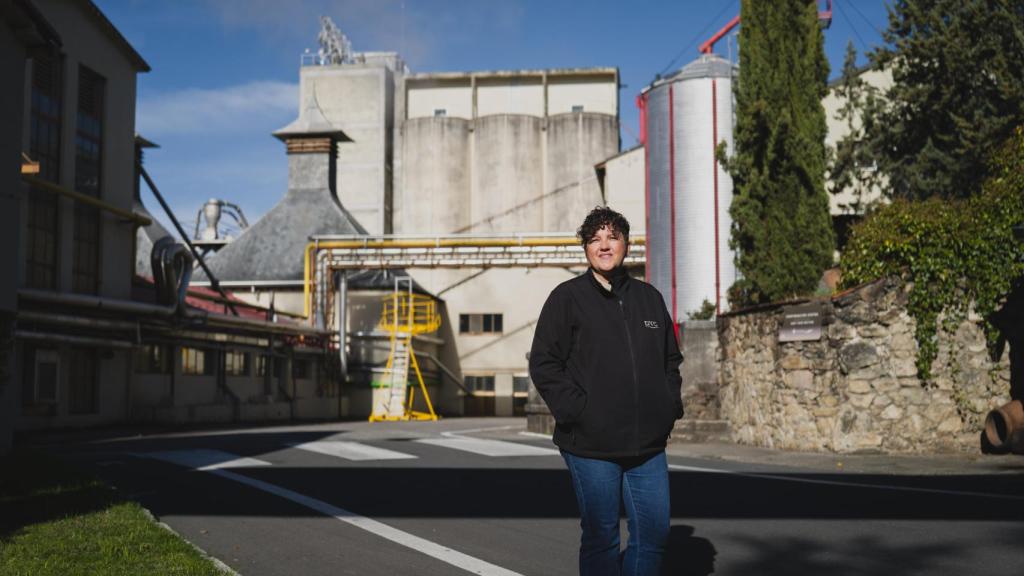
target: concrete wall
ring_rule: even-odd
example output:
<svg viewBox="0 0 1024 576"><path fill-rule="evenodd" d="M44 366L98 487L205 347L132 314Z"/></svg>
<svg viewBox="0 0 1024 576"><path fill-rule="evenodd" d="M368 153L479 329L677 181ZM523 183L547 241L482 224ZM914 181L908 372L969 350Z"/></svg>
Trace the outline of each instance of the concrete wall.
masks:
<svg viewBox="0 0 1024 576"><path fill-rule="evenodd" d="M477 80L477 117L499 114L506 114L529 115L540 117L545 116L545 96L542 78L534 76L518 78L486 78Z"/></svg>
<svg viewBox="0 0 1024 576"><path fill-rule="evenodd" d="M5 246L0 252L0 268L9 272L18 269L20 262L20 199L25 193L19 176L20 172L22 144L22 124L24 104L24 91L19 89L0 90L0 125L7 127L0 138L0 195L0 245ZM7 453L12 446L12 424L17 412L17 386L11 377L15 362L12 336L14 315L17 304L16 290L17 284L8 272L0 286L0 455ZM25 77L26 63L26 52L22 44L14 37L13 32L5 23L0 22L0 77L14 80L15 87L21 86L18 80Z"/></svg>
<svg viewBox="0 0 1024 576"><path fill-rule="evenodd" d="M850 131L846 122L836 119L836 115L841 107L845 105L845 100L836 96L834 86L822 101L827 123L826 146L834 148L837 142L848 135ZM868 69L861 74L860 78L868 84L877 88L883 93L889 89L893 83L891 71ZM844 206L853 202L855 198L854 193L859 190L852 187L838 194L830 194L830 214L836 215L853 213L850 209ZM867 190L862 190L864 201L869 202L878 200L881 196L881 190L875 187ZM859 116L854 123L855 127L860 127ZM874 167L863 167L864 170L870 170Z"/></svg>
<svg viewBox="0 0 1024 576"><path fill-rule="evenodd" d="M433 117L438 109L445 109L447 116L469 119L492 115L513 114L543 117L576 111L576 107L583 106L582 111L618 116L618 87L617 70L605 68L586 71L565 70L483 71L479 72L419 74L408 77L405 89L408 105L404 119Z"/></svg>
<svg viewBox="0 0 1024 576"><path fill-rule="evenodd" d="M59 184L66 189L75 189L75 142L79 68L84 65L104 78L100 200L123 209L131 209L134 189L134 157L136 68L123 47L113 40L82 3L56 0L38 0L33 3L61 37L62 68L60 177ZM29 367L23 366L25 345L19 344L15 349L16 366L12 371L13 382L18 382L14 424L17 429L90 426L124 419L128 409L130 353L121 349L95 348L97 376L95 391L95 411L88 414L70 414L68 401L72 387L80 385L81 379L71 372L71 348L63 345L52 345L60 357L58 403L54 406L37 406L21 399L21 384ZM99 296L118 299L129 299L134 263L134 227L105 211L100 211L100 235ZM74 245L74 200L61 196L58 207L57 291L71 292ZM23 127L19 142L14 142L19 152L29 148L30 91L30 65L11 68L12 62L5 59L4 77L14 80L19 89L5 91L5 98L22 98L21 107L7 101L4 110L15 110L18 118L5 125ZM25 285L26 242L5 243L4 255L14 257L8 268L12 276L9 287ZM10 226L0 226L24 238L27 225L27 187L18 193L21 208L1 209L4 218L13 218ZM4 193L15 192L14 188L5 188ZM12 50L4 49L3 54L13 54ZM10 202L5 193L1 202Z"/></svg>
<svg viewBox="0 0 1024 576"><path fill-rule="evenodd" d="M409 89L407 93L407 119L434 117L437 110L442 109L446 111L446 116L452 118L473 119L473 92L469 78L462 79L422 81L417 84L415 89Z"/></svg>
<svg viewBox="0 0 1024 576"><path fill-rule="evenodd" d="M389 171L391 160L388 153L393 119L392 107L395 90L395 74L384 65L348 64L349 65L303 67L300 72L300 102L305 101L306 92L311 90L325 118L345 133L349 140L338 143L336 181L338 196L344 206L369 233L378 234L391 232L386 201L391 186Z"/></svg>
<svg viewBox="0 0 1024 576"><path fill-rule="evenodd" d="M565 77L551 74L548 79L548 103L547 114L552 115L573 112L573 106L583 106L583 112L604 114L618 117L618 82L609 80L608 75L580 76Z"/></svg>
<svg viewBox="0 0 1024 576"><path fill-rule="evenodd" d="M20 430L36 430L52 428L74 428L94 426L123 420L127 412L128 393L126 383L129 377L130 352L123 350L95 349L96 376L93 401L94 411L87 413L72 413L69 404L72 388L81 386L83 381L82 375L72 371L72 347L64 345L44 346L44 349L56 351L59 357L57 401L55 405L25 403L18 394L21 411L14 427ZM27 371L31 374L32 367L19 362L18 371L13 375L19 383L23 382ZM22 361L25 357L25 344L18 344L15 349L18 359Z"/></svg>
<svg viewBox="0 0 1024 576"><path fill-rule="evenodd" d="M645 152L643 147L639 146L607 160L604 164L604 178L603 187L604 203L624 215L630 224L631 234L640 235L646 232L645 174Z"/></svg>

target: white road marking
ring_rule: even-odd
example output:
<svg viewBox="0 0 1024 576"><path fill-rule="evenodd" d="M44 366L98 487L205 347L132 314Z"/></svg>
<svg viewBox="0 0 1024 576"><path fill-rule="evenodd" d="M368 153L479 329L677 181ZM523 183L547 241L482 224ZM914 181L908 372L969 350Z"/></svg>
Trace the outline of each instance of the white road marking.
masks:
<svg viewBox="0 0 1024 576"><path fill-rule="evenodd" d="M489 427L485 427L441 432L441 435L447 437L457 437L465 434L483 432L498 431L515 429L523 427L520 425L505 425L507 426Z"/></svg>
<svg viewBox="0 0 1024 576"><path fill-rule="evenodd" d="M524 456L538 456L559 455L557 450L512 442L456 436L450 436L441 438L426 438L415 440L416 442L448 448L493 457Z"/></svg>
<svg viewBox="0 0 1024 576"><path fill-rule="evenodd" d="M141 453L140 455L177 464L186 467L206 471L224 468L271 466L269 462L253 458L245 457L217 450L207 449L190 449Z"/></svg>
<svg viewBox="0 0 1024 576"><path fill-rule="evenodd" d="M227 453L211 450L185 450L143 453L138 455L167 461L213 474L283 498L333 518L471 573L483 576L522 576L521 574L487 562L347 510L285 488L223 469L225 464L242 466L251 464L233 464L244 462L260 462L264 465L270 464L250 458L239 458ZM208 462L216 455L220 460L212 464ZM196 468L195 463L202 465Z"/></svg>
<svg viewBox="0 0 1024 576"><path fill-rule="evenodd" d="M668 469L731 475L751 478L811 484L874 489L907 492L911 492L952 496L978 497L1002 500L1020 501L1024 500L1024 496L1020 495L986 493L982 492L923 488L884 484L877 484L837 480L830 480L771 474L731 471L723 469L706 468L669 464Z"/></svg>
<svg viewBox="0 0 1024 576"><path fill-rule="evenodd" d="M292 447L299 449L355 461L416 459L417 456L400 452L349 441L316 441L298 444L293 444Z"/></svg>
<svg viewBox="0 0 1024 576"><path fill-rule="evenodd" d="M544 439L549 440L553 439L551 434L545 434L527 431L520 431L519 435L530 437Z"/></svg>

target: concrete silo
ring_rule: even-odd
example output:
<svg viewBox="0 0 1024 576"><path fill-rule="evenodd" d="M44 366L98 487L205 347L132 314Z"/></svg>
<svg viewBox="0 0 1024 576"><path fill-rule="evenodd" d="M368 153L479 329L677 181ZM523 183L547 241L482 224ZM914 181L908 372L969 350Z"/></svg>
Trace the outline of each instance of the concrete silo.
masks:
<svg viewBox="0 0 1024 576"><path fill-rule="evenodd" d="M618 119L611 114L578 112L553 115L548 118L545 167L546 179L543 200L543 230L549 232L574 232L584 216L596 206L604 203L593 165L618 153Z"/></svg>
<svg viewBox="0 0 1024 576"><path fill-rule="evenodd" d="M469 165L471 142L470 121L462 118L429 116L407 120L404 125L403 152L405 181L399 193L404 196L395 205L394 219L398 230L408 234L427 233L453 233L471 225L471 172Z"/></svg>
<svg viewBox="0 0 1024 576"><path fill-rule="evenodd" d="M519 114L496 114L477 118L474 127L474 141L473 190L470 202L474 232L538 231L542 228L540 204L536 200L543 189L543 174L539 168L542 162L543 118Z"/></svg>
<svg viewBox="0 0 1024 576"><path fill-rule="evenodd" d="M647 228L647 279L660 290L673 317L678 322L686 320L689 313L699 309L705 299L715 304L724 312L727 305L725 293L737 276L733 252L729 247L731 220L728 213L732 198L732 181L715 159L715 147L724 140L731 152L733 148L733 108L732 83L736 70L732 62L712 54L705 54L672 76L653 83L639 97L644 134L646 162Z"/></svg>

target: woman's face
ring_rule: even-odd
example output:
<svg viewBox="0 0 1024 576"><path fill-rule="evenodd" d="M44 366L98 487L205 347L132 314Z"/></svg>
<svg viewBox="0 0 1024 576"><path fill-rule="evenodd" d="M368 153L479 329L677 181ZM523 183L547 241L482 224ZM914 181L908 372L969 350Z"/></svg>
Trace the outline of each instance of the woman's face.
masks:
<svg viewBox="0 0 1024 576"><path fill-rule="evenodd" d="M623 235L606 225L596 232L585 244L585 253L590 266L599 273L606 276L618 267L622 265L627 251L627 242Z"/></svg>

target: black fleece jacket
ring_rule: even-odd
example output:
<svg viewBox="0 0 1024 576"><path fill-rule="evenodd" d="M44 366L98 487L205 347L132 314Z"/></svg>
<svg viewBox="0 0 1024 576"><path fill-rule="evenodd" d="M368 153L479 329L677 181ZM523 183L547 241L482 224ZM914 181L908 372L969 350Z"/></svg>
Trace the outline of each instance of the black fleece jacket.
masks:
<svg viewBox="0 0 1024 576"><path fill-rule="evenodd" d="M672 323L661 295L655 288L622 272L612 277L612 291L603 288L589 271L557 286L547 299L537 323L529 360L530 376L557 421L553 440L561 449L576 455L594 458L613 458L648 455L663 450L675 420L683 416L679 367L682 360Z"/></svg>

